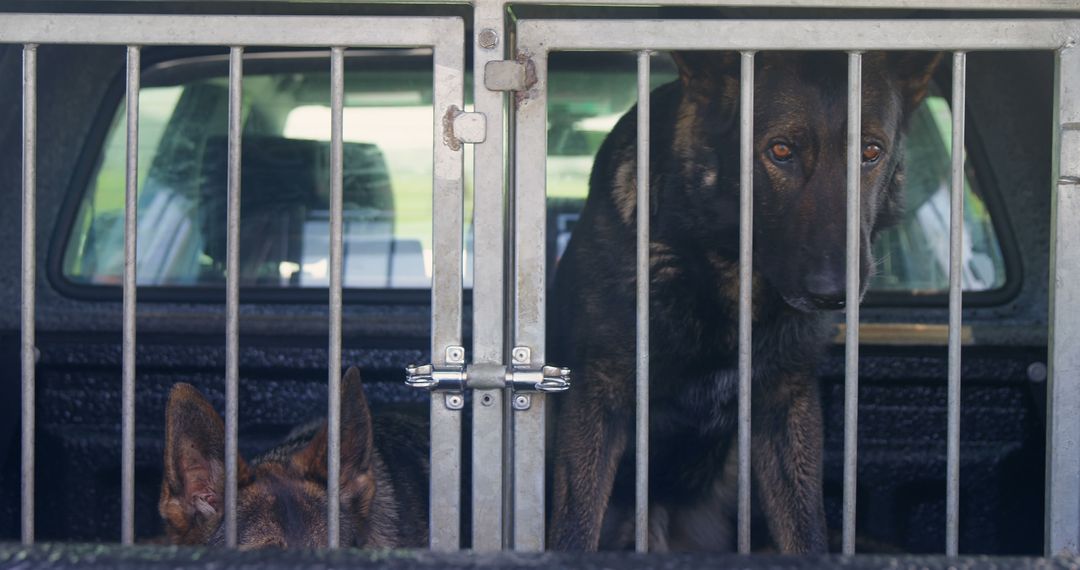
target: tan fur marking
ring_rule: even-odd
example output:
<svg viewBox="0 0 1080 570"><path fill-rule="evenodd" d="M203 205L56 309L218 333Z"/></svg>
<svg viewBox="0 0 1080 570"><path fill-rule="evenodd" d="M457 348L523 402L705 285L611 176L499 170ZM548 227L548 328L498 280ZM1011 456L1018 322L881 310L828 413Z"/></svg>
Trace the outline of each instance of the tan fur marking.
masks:
<svg viewBox="0 0 1080 570"><path fill-rule="evenodd" d="M615 186L614 199L620 218L624 224L633 225L636 221L637 195L637 162L635 158L628 158L617 167L615 177L613 182Z"/></svg>

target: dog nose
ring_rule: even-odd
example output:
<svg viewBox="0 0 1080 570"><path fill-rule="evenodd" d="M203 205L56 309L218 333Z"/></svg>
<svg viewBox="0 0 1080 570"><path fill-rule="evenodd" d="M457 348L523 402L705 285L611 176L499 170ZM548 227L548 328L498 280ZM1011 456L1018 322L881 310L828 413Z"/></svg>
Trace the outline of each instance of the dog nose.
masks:
<svg viewBox="0 0 1080 570"><path fill-rule="evenodd" d="M844 308L846 303L846 288L843 276L836 276L818 273L810 273L804 280L804 287L808 297L815 307L822 310L836 310Z"/></svg>

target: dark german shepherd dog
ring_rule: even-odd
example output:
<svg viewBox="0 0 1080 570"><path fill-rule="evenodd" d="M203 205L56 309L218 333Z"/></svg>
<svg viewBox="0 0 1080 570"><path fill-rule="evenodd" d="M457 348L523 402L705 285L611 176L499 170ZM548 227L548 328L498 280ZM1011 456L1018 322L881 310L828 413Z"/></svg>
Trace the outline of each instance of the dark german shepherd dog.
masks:
<svg viewBox="0 0 1080 570"><path fill-rule="evenodd" d="M736 457L739 200L739 57L732 53L687 52L674 54L681 79L651 93L650 201L651 329L650 544L652 549L732 550L734 543ZM752 468L755 498L775 546L784 553L824 552L828 546L822 492L822 421L815 367L830 332L831 310L842 309L845 301L847 56L837 53L760 53L755 62L754 162ZM631 110L619 122L596 155L587 203L557 273L553 307L552 348L575 372L574 393L557 404L550 545L557 549L622 548L629 542L633 504L635 329L636 110ZM871 242L900 212L906 116L924 99L938 54L869 54L864 55L860 282L864 292L872 265Z"/></svg>
<svg viewBox="0 0 1080 570"><path fill-rule="evenodd" d="M428 545L428 427L403 416L383 415L371 418L357 368L349 368L341 386L341 545L366 548L422 547ZM241 548L277 547L310 548L327 546L327 428L325 420L294 429L284 443L252 461L250 465L239 458L237 507L238 543ZM209 403L193 386L181 383L173 387L167 407L164 475L159 506L170 543L189 545L224 545L224 423Z"/></svg>

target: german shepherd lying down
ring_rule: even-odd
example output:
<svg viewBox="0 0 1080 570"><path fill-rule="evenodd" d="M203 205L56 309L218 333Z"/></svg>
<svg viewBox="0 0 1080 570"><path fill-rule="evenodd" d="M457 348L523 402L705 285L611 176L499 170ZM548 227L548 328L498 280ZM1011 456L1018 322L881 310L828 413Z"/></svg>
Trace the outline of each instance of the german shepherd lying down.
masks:
<svg viewBox="0 0 1080 570"><path fill-rule="evenodd" d="M354 366L347 371L342 382L341 433L340 519L341 545L366 548L426 547L428 543L428 426L401 416L371 417L361 384L359 372ZM238 545L242 548L278 547L303 548L327 546L327 429L325 420L296 428L282 444L248 463L238 459ZM167 407L164 473L159 507L170 543L185 545L224 545L224 423L209 403L193 386L181 383L173 387Z"/></svg>
<svg viewBox="0 0 1080 570"><path fill-rule="evenodd" d="M651 330L650 545L651 549L730 550L735 546L736 464L739 201L739 57L732 53L674 53L681 79L651 93L650 202ZM775 547L786 553L827 551L822 491L822 421L815 367L829 334L832 316L824 312L843 308L845 300L847 56L836 53L761 53L756 57L753 153L754 195L752 455L753 491ZM632 544L635 341L636 110L631 110L619 122L596 155L587 203L556 274L551 345L560 360L575 370L574 395L558 401L550 542L555 549L624 548ZM939 55L864 55L860 282L864 293L872 265L871 242L901 211L904 130L908 114L923 100Z"/></svg>

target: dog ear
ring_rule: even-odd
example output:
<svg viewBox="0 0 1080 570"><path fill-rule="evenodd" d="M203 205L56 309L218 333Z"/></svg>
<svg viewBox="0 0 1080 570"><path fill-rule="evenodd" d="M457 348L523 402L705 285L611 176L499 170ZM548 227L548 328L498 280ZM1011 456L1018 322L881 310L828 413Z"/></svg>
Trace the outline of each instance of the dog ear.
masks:
<svg viewBox="0 0 1080 570"><path fill-rule="evenodd" d="M924 100L927 95L929 86L935 71L942 58L941 52L902 52L889 54L889 62L903 97L905 114L910 113Z"/></svg>
<svg viewBox="0 0 1080 570"><path fill-rule="evenodd" d="M348 491L353 494L364 491L365 481L371 478L372 467L373 435L372 418L363 388L359 370L355 367L350 367L345 374L342 383L342 472L343 492Z"/></svg>
<svg viewBox="0 0 1080 570"><path fill-rule="evenodd" d="M670 53L679 72L680 79L686 89L692 91L714 92L723 87L725 78L737 79L740 74L740 60L736 52L696 51L675 51Z"/></svg>
<svg viewBox="0 0 1080 570"><path fill-rule="evenodd" d="M167 406L163 479L158 511L166 523L168 534L175 544L202 544L220 524L224 498L224 425L222 420L202 394L189 384L179 383L172 388ZM238 456L238 479L243 482L249 478L247 464Z"/></svg>
<svg viewBox="0 0 1080 570"><path fill-rule="evenodd" d="M365 506L374 495L375 487L372 466L373 437L371 416L361 382L359 370L351 366L344 375L341 388L341 414L340 493L343 501L360 500ZM306 447L293 457L293 463L308 477L325 481L328 471L328 440L327 429L325 425Z"/></svg>

